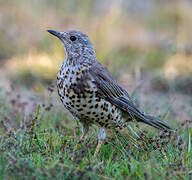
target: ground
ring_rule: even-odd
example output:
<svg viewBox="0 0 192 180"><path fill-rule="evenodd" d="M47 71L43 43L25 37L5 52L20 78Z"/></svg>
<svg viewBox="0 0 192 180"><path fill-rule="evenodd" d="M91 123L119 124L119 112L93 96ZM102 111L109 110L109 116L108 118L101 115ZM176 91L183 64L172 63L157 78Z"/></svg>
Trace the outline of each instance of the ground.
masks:
<svg viewBox="0 0 192 180"><path fill-rule="evenodd" d="M111 179L192 179L192 150L191 146L192 126L192 77L192 38L191 34L192 26L192 1L188 0L157 1L151 0L123 0L119 1L85 0L80 1L72 0L62 0L52 1L48 0L34 1L23 0L15 1L0 0L0 7L0 179ZM59 41L47 33L47 29L62 31L74 29L82 31L88 35L95 48L97 59L111 72L114 77L130 94L137 106L142 110L167 122L175 131L170 134L142 124L130 123L133 129L140 135L139 139L130 134L129 129L124 129L116 136L113 131L108 131L106 139L97 158L93 157L97 142L98 127L92 126L86 140L82 144L77 152L73 154L73 150L80 136L81 127L64 108L59 99L54 85L59 67L64 59L65 55L62 45Z"/></svg>
<svg viewBox="0 0 192 180"><path fill-rule="evenodd" d="M191 136L192 132L191 125L191 120L183 120L179 122L178 118L185 119L189 112L181 107L177 103L177 111L173 110L174 103L165 103L168 97L167 93L160 96L158 93L150 94L151 100L148 97L146 85L145 84L146 91L140 90L141 95L140 104L147 110L156 111L156 115L162 118L174 128L175 132L161 132L153 128L143 124L131 123L132 128L140 135L139 139L130 134L129 129L124 129L117 136L113 130L107 132L108 136L105 141L97 158L93 157L97 142L98 128L93 126L90 131L87 138L82 144L77 152L73 153L73 150L80 136L81 130L81 125L74 120L57 99L57 93L51 92L54 88L52 87L44 94L40 96L36 94L30 95L28 91L23 90L19 91L12 86L6 90L2 86L0 90L1 96L1 102L0 155L0 178L4 179L97 179L190 179L192 176L192 163ZM179 100L180 95L183 99L187 98L177 92L174 96ZM154 103L162 96L155 108Z"/></svg>

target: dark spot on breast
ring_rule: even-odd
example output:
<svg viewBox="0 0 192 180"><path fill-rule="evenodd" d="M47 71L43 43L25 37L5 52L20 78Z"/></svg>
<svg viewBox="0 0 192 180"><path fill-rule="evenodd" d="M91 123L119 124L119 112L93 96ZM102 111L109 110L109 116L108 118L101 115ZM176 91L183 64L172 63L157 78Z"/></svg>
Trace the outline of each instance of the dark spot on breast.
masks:
<svg viewBox="0 0 192 180"><path fill-rule="evenodd" d="M77 76L76 81L79 81L81 79L78 77Z"/></svg>
<svg viewBox="0 0 192 180"><path fill-rule="evenodd" d="M73 95L68 98L73 99L75 98L75 95Z"/></svg>
<svg viewBox="0 0 192 180"><path fill-rule="evenodd" d="M92 103L92 99L88 101L88 103Z"/></svg>
<svg viewBox="0 0 192 180"><path fill-rule="evenodd" d="M96 98L96 101L99 102L100 102L100 98Z"/></svg>
<svg viewBox="0 0 192 180"><path fill-rule="evenodd" d="M86 91L88 94L92 94L94 92L90 90L86 90Z"/></svg>
<svg viewBox="0 0 192 180"><path fill-rule="evenodd" d="M59 88L62 88L63 86L63 81L61 80L59 84Z"/></svg>
<svg viewBox="0 0 192 180"><path fill-rule="evenodd" d="M85 100L86 96L84 93L82 98L84 98Z"/></svg>
<svg viewBox="0 0 192 180"><path fill-rule="evenodd" d="M108 104L106 103L104 103L104 107L107 108L108 108Z"/></svg>
<svg viewBox="0 0 192 180"><path fill-rule="evenodd" d="M108 124L106 124L103 126L107 128L108 126Z"/></svg>
<svg viewBox="0 0 192 180"><path fill-rule="evenodd" d="M95 108L98 108L98 104L97 105L96 103Z"/></svg>
<svg viewBox="0 0 192 180"><path fill-rule="evenodd" d="M70 106L66 106L67 109L71 109L71 107Z"/></svg>
<svg viewBox="0 0 192 180"><path fill-rule="evenodd" d="M69 73L69 71L67 71L65 77L66 75L66 78Z"/></svg>
<svg viewBox="0 0 192 180"><path fill-rule="evenodd" d="M70 89L68 87L67 92L68 93L70 93Z"/></svg>

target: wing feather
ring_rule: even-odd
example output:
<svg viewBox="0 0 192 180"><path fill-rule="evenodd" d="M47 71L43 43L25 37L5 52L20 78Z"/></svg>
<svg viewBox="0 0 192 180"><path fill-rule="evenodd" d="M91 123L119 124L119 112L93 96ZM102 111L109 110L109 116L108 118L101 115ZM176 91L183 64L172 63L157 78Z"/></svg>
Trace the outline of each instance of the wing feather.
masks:
<svg viewBox="0 0 192 180"><path fill-rule="evenodd" d="M96 64L97 65L91 66L94 68L90 68L89 71L90 74L94 80L94 82L96 85L98 89L98 93L100 97L105 99L113 104L123 111L134 117L136 120L140 121L157 128L159 129L163 129L168 128L166 129L171 129L169 125L156 118L152 116L146 115L136 108L127 91L117 84L117 83L110 74L107 70L107 69L103 67L100 63Z"/></svg>

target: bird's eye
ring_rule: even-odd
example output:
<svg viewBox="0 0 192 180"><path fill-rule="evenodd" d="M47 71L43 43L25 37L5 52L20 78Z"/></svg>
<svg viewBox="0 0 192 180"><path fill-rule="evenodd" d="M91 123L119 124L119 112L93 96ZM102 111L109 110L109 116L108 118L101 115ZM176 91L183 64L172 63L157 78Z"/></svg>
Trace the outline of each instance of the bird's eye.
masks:
<svg viewBox="0 0 192 180"><path fill-rule="evenodd" d="M73 41L77 40L76 39L76 37L74 36L70 36L70 40Z"/></svg>

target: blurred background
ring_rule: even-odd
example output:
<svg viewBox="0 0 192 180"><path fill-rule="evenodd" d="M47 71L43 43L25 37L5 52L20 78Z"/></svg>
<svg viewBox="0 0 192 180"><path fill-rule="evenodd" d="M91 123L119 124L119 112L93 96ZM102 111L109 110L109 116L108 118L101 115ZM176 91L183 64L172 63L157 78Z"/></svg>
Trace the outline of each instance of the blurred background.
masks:
<svg viewBox="0 0 192 180"><path fill-rule="evenodd" d="M47 29L52 29L60 31L64 31L73 29L82 31L87 34L93 43L96 51L98 60L105 65L122 86L128 90L136 103L142 109L158 116L162 116L166 115L168 119L174 118L179 121L185 120L191 118L192 97L192 1L188 0L144 0L78 0L0 0L0 87L1 91L5 91L9 94L6 98L7 103L17 96L31 102L36 98L36 102L44 102L51 97L51 103L62 106L58 99L57 94L53 95L47 89L51 91L55 89L56 76L60 65L64 59L65 55L61 42L57 39L46 32ZM1 93L1 99L5 94Z"/></svg>

